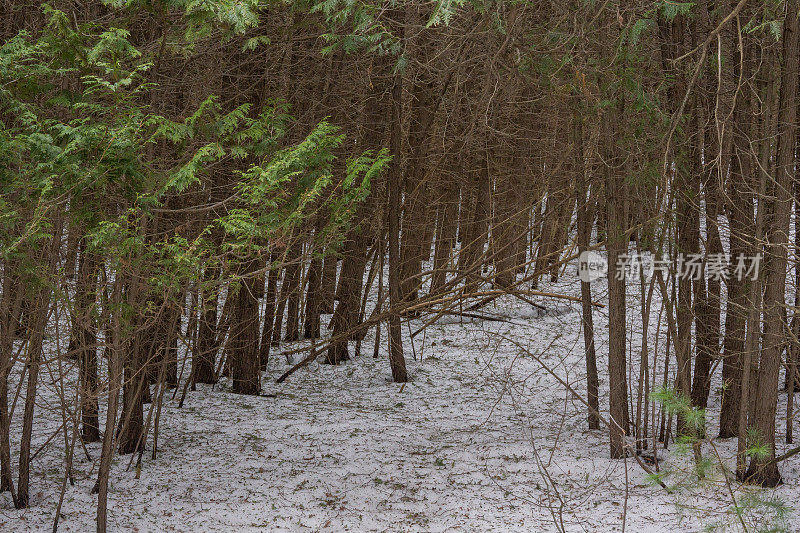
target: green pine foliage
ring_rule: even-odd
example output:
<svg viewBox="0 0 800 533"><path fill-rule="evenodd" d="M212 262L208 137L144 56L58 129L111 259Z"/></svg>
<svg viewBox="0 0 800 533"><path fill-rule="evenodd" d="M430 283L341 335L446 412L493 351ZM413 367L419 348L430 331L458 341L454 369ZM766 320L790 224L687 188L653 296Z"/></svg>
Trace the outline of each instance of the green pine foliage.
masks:
<svg viewBox="0 0 800 533"><path fill-rule="evenodd" d="M664 483L674 496L679 515L684 518L689 514L695 514L704 524L703 529L710 532L738 530L758 532L776 532L789 531L788 515L791 508L771 491L738 482L725 457L721 455L713 440L704 436L706 424L706 410L692 407L688 398L665 386L654 391L652 396L670 416L677 416L685 426L682 432L677 438L674 453L682 460L661 462L661 470L651 475L649 481L654 484ZM746 455L750 457L769 456L769 450L751 428L748 432ZM715 493L728 500L728 506L721 512L706 513L702 500ZM714 509L719 506L714 499ZM693 453L693 461L687 460ZM688 470L686 464L692 465Z"/></svg>
<svg viewBox="0 0 800 533"><path fill-rule="evenodd" d="M344 165L344 175L334 175L334 163L345 142L338 126L323 120L299 144L287 144L285 136L292 119L286 102L271 100L260 110L247 103L226 110L217 95L209 95L182 121L151 112L148 96L157 88L147 77L152 65L131 41L128 29L90 24L75 29L66 14L45 4L44 10L50 20L45 31L38 37L22 32L0 47L0 227L0 253L4 260L29 256L32 249L44 246L52 236L54 212L67 212L71 223L82 227L91 246L102 251L110 268L143 268L154 289L177 288L184 283L198 280L206 264L221 261L220 252L230 258L259 253L271 240L284 238L311 214L323 210L329 218L324 228L329 241L342 240L357 205L369 194L370 183L388 164L386 152L354 154ZM170 199L201 188L214 168L224 164L233 168L234 195L225 200L225 214L213 218L193 237L177 234L145 239L141 230ZM257 4L228 0L171 2L169 8L182 8L195 39L201 28L221 27L238 33L257 23ZM224 232L224 249L216 251L207 238L214 231ZM108 2L116 10L136 9L136 1ZM158 154L170 154L167 164Z"/></svg>

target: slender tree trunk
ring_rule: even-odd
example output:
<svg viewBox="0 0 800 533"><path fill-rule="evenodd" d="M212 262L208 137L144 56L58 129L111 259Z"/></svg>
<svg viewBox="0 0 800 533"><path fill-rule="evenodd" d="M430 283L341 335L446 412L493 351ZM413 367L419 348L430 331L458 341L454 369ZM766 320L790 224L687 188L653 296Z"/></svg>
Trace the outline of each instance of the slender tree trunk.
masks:
<svg viewBox="0 0 800 533"><path fill-rule="evenodd" d="M215 367L218 348L217 343L217 319L218 293L217 284L219 277L219 269L215 266L207 266L204 275L204 287L201 292L202 306L200 313L197 350L193 355L192 362L193 367L192 372L193 382L209 384L216 383Z"/></svg>
<svg viewBox="0 0 800 533"><path fill-rule="evenodd" d="M610 413L612 424L610 431L610 458L624 458L626 453L624 439L629 429L629 422L626 367L626 325L625 282L623 277L618 275L617 266L621 255L627 252L627 239L625 234L623 212L624 176L621 168L607 168L607 190L608 250L609 338L609 360L608 364ZM611 130L612 116L602 117L606 124L606 142L611 145L613 137ZM612 147L607 146L609 160L616 161L610 154Z"/></svg>
<svg viewBox="0 0 800 533"><path fill-rule="evenodd" d="M278 279L281 269L273 264L278 258L278 254L273 250L269 256L269 267L267 281L264 316L260 343L259 354L260 365L262 370L266 370L269 361L270 349L272 342L276 303Z"/></svg>
<svg viewBox="0 0 800 533"><path fill-rule="evenodd" d="M428 220L430 193L426 173L429 138L438 105L437 81L429 70L429 56L436 51L432 38L437 29L424 29L429 17L429 7L422 4L405 4L406 52L414 60L407 68L410 72L410 96L407 144L409 150L403 180L405 193L400 252L401 296L407 301L416 300L422 282L420 275L422 262L430 255L430 224Z"/></svg>
<svg viewBox="0 0 800 533"><path fill-rule="evenodd" d="M96 346L97 340L97 330L94 315L96 300L97 274L98 263L95 254L87 249L85 242L79 259L78 280L75 299L78 349L77 356L80 362L80 382L82 425L81 437L85 443L100 441L98 413L98 372Z"/></svg>
<svg viewBox="0 0 800 533"><path fill-rule="evenodd" d="M286 331L285 338L286 341L295 341L299 339L299 318L302 276L301 277L302 255L302 242L297 242L290 247L287 260L286 271L283 290L287 305Z"/></svg>
<svg viewBox="0 0 800 533"><path fill-rule="evenodd" d="M678 233L677 252L677 262L680 267L678 274L678 301L676 313L677 329L677 337L674 342L677 361L676 378L676 388L678 393L687 399L691 397L692 363L692 325L695 313L694 304L699 297L697 293L693 302L693 287L697 273L690 265L690 261L698 256L699 248L699 203L698 170L700 163L700 153L699 142L695 140L686 154L678 156L676 184L677 224ZM679 419L679 431L683 431L683 424Z"/></svg>
<svg viewBox="0 0 800 533"><path fill-rule="evenodd" d="M229 342L229 362L232 380L232 392L242 394L256 395L261 391L260 382L259 339L259 326L258 301L263 290L263 279L253 274L258 268L258 260L250 260L241 267L242 278L238 283L235 294L228 296L237 299L234 304Z"/></svg>
<svg viewBox="0 0 800 533"><path fill-rule="evenodd" d="M437 224L437 234L435 243L434 266L434 271L432 275L430 292L434 294L444 286L447 278L446 268L449 263L451 254L454 248L458 217L458 188L448 186L443 193L440 208L441 215Z"/></svg>
<svg viewBox="0 0 800 533"><path fill-rule="evenodd" d="M789 0L786 4L786 13L783 32L783 62L779 110L779 133L776 161L776 177L773 213L767 239L771 256L768 262L765 280L764 309L765 328L759 370L754 426L764 444L770 447L769 455L753 457L746 477L751 481L766 486L774 486L782 481L775 461L775 425L778 378L781 366L781 354L785 341L786 326L784 319L788 235L792 204L792 181L794 177L795 163L798 74L800 57L800 28L798 24L798 12L800 8L800 0Z"/></svg>
<svg viewBox="0 0 800 533"><path fill-rule="evenodd" d="M16 506L16 493L13 485L10 444L10 418L8 402L8 378L12 365L13 340L22 299L22 292L11 289L15 283L12 264L7 260L3 263L2 294L2 299L0 299L0 492L11 491L13 501Z"/></svg>
<svg viewBox="0 0 800 533"><path fill-rule="evenodd" d="M587 377L588 423L589 429L600 429L599 412L599 381L595 351L592 297L591 284L586 281L581 281L582 319ZM587 172L586 166L587 158L583 148L583 130L580 117L576 117L576 139L579 143L580 148L578 152L582 164L578 167L576 175L578 248L580 254L584 252L589 248L592 225L591 207L587 198L586 176Z"/></svg>
<svg viewBox="0 0 800 533"><path fill-rule="evenodd" d="M312 259L309 267L308 282L308 286L306 298L306 308L304 330L304 338L318 338L320 335L320 312L322 295L321 294L321 288L323 261L321 254L321 244L318 244L319 251L312 251Z"/></svg>
<svg viewBox="0 0 800 533"><path fill-rule="evenodd" d="M41 259L48 264L46 279L38 280L39 287L33 300L35 304L30 324L30 335L28 339L26 354L26 362L28 366L28 376L23 416L22 432L20 439L19 470L17 491L16 508L20 509L29 507L29 488L32 432L38 382L38 376L41 364L43 348L43 342L48 319L51 297L50 285L58 263L59 249L63 224L63 220L59 219L53 234L49 248L41 252Z"/></svg>
<svg viewBox="0 0 800 533"><path fill-rule="evenodd" d="M289 286L287 283L288 270L285 266L283 269L284 272L275 312L275 318L272 333L272 345L276 346L280 343L282 331L284 314L285 314ZM287 262L292 259L287 258Z"/></svg>
<svg viewBox="0 0 800 533"><path fill-rule="evenodd" d="M389 360L394 382L407 382L408 378L403 349L399 306L403 298L401 291L400 251L399 246L400 234L401 170L400 162L402 141L402 75L397 72L393 75L390 128L390 154L392 158L388 172L388 208L389 272ZM401 20L402 13L398 8L393 10L395 22Z"/></svg>
<svg viewBox="0 0 800 533"><path fill-rule="evenodd" d="M723 389L720 416L720 438L728 438L738 435L738 427L742 380L742 366L744 357L748 294L750 290L747 279L730 276L727 283L728 295L726 308L725 335L723 345L723 366L722 371ZM743 136L737 136L736 154L732 159L732 168L728 190L728 217L730 221L730 241L731 261L733 265L746 261L750 254L751 247L747 241L746 235L753 230L753 196L750 190L749 176L752 171L749 148L741 145Z"/></svg>
<svg viewBox="0 0 800 533"><path fill-rule="evenodd" d="M144 427L144 388L149 386L146 374L146 363L147 355L145 347L147 339L142 324L148 318L140 316L135 316L130 319L131 339L126 345L123 367L123 406L118 431L119 451L120 455L134 453L143 449L144 445L143 431ZM127 277L126 303L134 309L146 309L146 296L141 272L136 272Z"/></svg>
<svg viewBox="0 0 800 533"><path fill-rule="evenodd" d="M330 251L323 260L321 287L320 288L321 295L320 300L320 312L328 314L334 312L334 302L335 290L337 282L337 269L339 258L335 251Z"/></svg>
<svg viewBox="0 0 800 533"><path fill-rule="evenodd" d="M485 257L485 247L489 232L490 214L490 190L491 186L486 152L484 148L481 152L481 157L476 160L477 170L470 171L469 189L467 193L462 199L462 209L466 208L465 225L458 265L459 273L466 274L465 291L470 292L478 287L479 279L476 269L483 261Z"/></svg>
<svg viewBox="0 0 800 533"><path fill-rule="evenodd" d="M344 246L342 266L338 287L339 301L332 318L333 336L340 339L330 345L325 359L326 363L335 365L349 358L348 347L349 334L346 333L356 326L358 322L364 271L366 264L366 236L352 231Z"/></svg>
<svg viewBox="0 0 800 533"><path fill-rule="evenodd" d="M122 342L122 328L119 307L122 300L122 282L119 278L114 281L112 297L113 308L111 317L112 325L108 329L111 339L106 339L109 357L109 373L108 402L107 407L105 429L97 481L92 491L98 494L97 515L97 533L105 533L107 529L107 510L108 486L114 447L115 433L114 429L116 425L120 391L122 387L122 376L123 370L122 360L124 356Z"/></svg>

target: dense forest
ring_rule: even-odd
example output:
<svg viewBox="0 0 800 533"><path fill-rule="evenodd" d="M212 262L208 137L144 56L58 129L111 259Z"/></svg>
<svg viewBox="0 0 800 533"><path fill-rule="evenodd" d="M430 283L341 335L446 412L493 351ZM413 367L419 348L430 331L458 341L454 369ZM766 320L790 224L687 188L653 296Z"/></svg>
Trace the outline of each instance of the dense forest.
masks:
<svg viewBox="0 0 800 533"><path fill-rule="evenodd" d="M794 395L800 383L800 167L799 163L800 1L458 0L372 2L368 0L0 0L0 524L3 530L65 529L360 531L493 530L699 530L772 531L800 529L792 504L800 497L800 447L793 447ZM416 444L448 438L423 468ZM255 476L265 496L238 495ZM469 464L472 482L454 482L460 464Z"/></svg>

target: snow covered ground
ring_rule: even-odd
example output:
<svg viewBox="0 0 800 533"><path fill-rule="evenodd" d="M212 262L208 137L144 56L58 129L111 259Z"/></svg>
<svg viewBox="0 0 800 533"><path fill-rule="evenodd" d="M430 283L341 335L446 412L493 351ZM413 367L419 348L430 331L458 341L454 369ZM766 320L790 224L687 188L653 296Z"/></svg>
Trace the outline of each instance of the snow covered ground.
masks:
<svg viewBox="0 0 800 533"><path fill-rule="evenodd" d="M226 383L190 392L182 409L170 398L163 409L156 460L151 460L151 441L138 480L129 456L115 457L109 499L110 526L112 531L522 531L623 531L641 532L694 531L719 523L737 527L730 494L720 474L671 493L653 485L633 459L609 461L607 431L587 431L585 410L550 373L509 339L525 347L582 394L586 390L579 303L536 297L549 311L542 316L525 303L508 295L483 310L508 322L444 319L410 341L409 334L423 323L419 319L404 327L406 357L412 381L406 385L392 384L384 345L379 360L372 359L372 333L364 340L361 356L335 368L315 363L278 385L273 380L289 367L279 350L274 350L261 397L239 396L226 391ZM63 479L64 448L58 392L45 375L35 425L31 509L14 511L8 493L0 494L0 532L50 530ZM81 450L76 455L74 486L67 486L59 527L61 531L92 531L97 499L89 493L96 476L100 445L89 445L90 461ZM778 498L790 506L800 500L800 458L781 464L785 485L762 496ZM630 286L631 387L637 383L641 322L637 286ZM602 408L607 409L606 309L597 309L595 319ZM542 289L578 295L579 283L571 266L558 284L546 284ZM690 462L671 445L662 467L682 468ZM715 435L720 396L712 391L709 435ZM715 441L720 455L730 464L735 441ZM11 433L15 456L20 433L21 398ZM792 509L784 522L790 530L800 530L800 516ZM592 284L598 301L605 301L604 282ZM714 450L706 445L703 454L715 458ZM746 495L734 485L737 502ZM20 369L15 369L12 390L17 384ZM658 359L663 362L663 333ZM651 322L658 320L656 302Z"/></svg>

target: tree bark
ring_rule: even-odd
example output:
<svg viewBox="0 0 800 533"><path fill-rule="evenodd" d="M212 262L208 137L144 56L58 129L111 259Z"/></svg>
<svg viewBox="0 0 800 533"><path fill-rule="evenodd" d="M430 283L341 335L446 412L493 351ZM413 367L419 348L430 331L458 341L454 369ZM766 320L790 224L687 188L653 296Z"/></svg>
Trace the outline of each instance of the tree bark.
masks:
<svg viewBox="0 0 800 533"><path fill-rule="evenodd" d="M623 203L624 176L621 168L607 167L607 184L608 256L609 332L609 395L611 424L610 431L610 458L624 458L626 453L624 440L629 430L629 421L626 367L626 309L625 282L622 276L618 276L617 266L621 255L627 252L627 240L624 225L624 210ZM615 115L603 117L606 126L607 160L618 163L613 155L613 147L612 121L620 118Z"/></svg>
<svg viewBox="0 0 800 533"><path fill-rule="evenodd" d="M75 311L77 326L77 356L80 362L80 382L82 425L81 437L85 443L100 441L98 413L98 372L96 346L97 340L97 328L94 316L96 301L97 273L98 263L96 255L88 249L84 240L79 260L78 275L75 302Z"/></svg>
<svg viewBox="0 0 800 533"><path fill-rule="evenodd" d="M783 59L779 111L779 133L776 160L776 178L772 219L768 229L767 241L770 254L765 279L764 308L765 327L759 369L754 426L763 442L770 448L768 455L753 457L746 476L749 481L766 486L775 486L782 481L775 461L775 425L778 379L781 366L781 353L785 343L786 324L784 319L788 236L792 205L792 181L794 177L795 152L797 137L796 132L798 71L800 67L800 29L798 25L798 12L800 8L800 0L789 0L786 4L786 13L783 30Z"/></svg>
<svg viewBox="0 0 800 533"><path fill-rule="evenodd" d="M259 337L259 326L258 301L263 290L263 280L253 274L258 267L258 261L254 259L243 264L240 271L242 276L238 283L235 294L228 297L235 297L230 334L228 343L232 384L232 392L241 394L256 395L261 391L260 382Z"/></svg>
<svg viewBox="0 0 800 533"><path fill-rule="evenodd" d="M592 430L600 428L599 411L599 384L594 337L593 310L591 284L586 281L581 281L582 319L585 355L588 411L588 427ZM578 152L581 164L578 168L576 174L577 216L577 240L579 254L587 251L589 246L592 227L592 210L587 195L586 178L587 170L585 166L587 160L583 147L583 130L580 117L576 117L576 141L580 144Z"/></svg>
<svg viewBox="0 0 800 533"><path fill-rule="evenodd" d="M400 249L400 223L401 181L402 175L400 163L402 140L402 112L403 108L402 95L402 75L396 71L393 76L391 95L390 142L390 153L392 157L388 172L388 193L389 289L389 360L394 382L404 382L408 381L402 342L399 307L403 299L401 290ZM402 10L393 9L393 18L397 23L401 20Z"/></svg>

